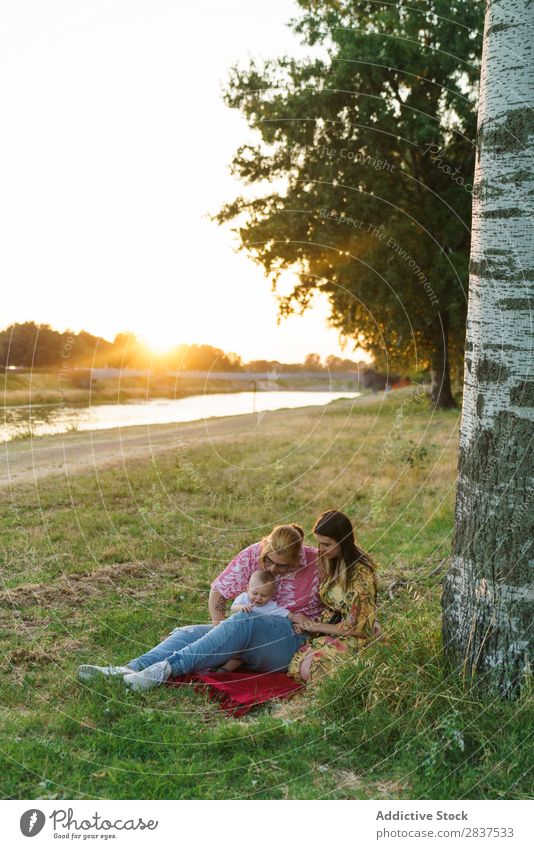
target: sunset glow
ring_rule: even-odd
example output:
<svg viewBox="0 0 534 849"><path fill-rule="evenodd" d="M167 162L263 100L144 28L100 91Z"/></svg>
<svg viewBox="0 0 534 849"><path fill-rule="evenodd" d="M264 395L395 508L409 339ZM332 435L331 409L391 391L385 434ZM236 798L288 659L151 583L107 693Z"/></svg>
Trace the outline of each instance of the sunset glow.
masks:
<svg viewBox="0 0 534 849"><path fill-rule="evenodd" d="M236 236L209 218L244 189L227 168L239 144L253 139L243 118L224 104L220 91L232 65L250 56L267 57L282 50L302 51L286 24L297 8L291 0L275 0L268 4L248 4L240 0L203 0L191 5L165 2L155 5L133 0L55 6L27 0L9 3L9 40L0 31L0 104L8 132L0 139L2 179L0 222L4 236L0 267L3 289L3 324L33 320L60 329L85 330L110 340L121 330L143 335L151 349L159 353L179 343L209 344L244 357L300 361L310 352L342 355L336 332L327 328L328 305L319 301L309 314L277 325L277 306L270 282L248 256L236 252Z"/></svg>

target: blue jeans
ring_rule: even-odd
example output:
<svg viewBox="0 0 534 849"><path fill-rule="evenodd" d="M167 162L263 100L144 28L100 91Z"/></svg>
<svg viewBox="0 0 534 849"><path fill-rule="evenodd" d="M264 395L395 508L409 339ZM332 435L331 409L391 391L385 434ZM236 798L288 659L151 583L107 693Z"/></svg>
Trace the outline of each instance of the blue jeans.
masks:
<svg viewBox="0 0 534 849"><path fill-rule="evenodd" d="M295 633L289 619L278 616L270 616L240 611L216 626L208 625L195 625L175 629L165 640L147 653L129 662L130 668L139 671L162 660L168 660L175 676L222 665L238 654L247 669L264 672L286 670L293 655L305 641L305 637Z"/></svg>

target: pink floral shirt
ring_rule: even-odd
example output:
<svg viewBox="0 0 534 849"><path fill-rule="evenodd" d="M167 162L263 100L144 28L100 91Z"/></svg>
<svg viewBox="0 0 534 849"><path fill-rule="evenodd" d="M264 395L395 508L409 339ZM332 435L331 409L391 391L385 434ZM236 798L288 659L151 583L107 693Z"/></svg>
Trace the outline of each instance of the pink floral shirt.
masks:
<svg viewBox="0 0 534 849"><path fill-rule="evenodd" d="M290 574L276 577L276 583L273 598L278 604L292 612L302 613L311 618L317 618L325 606L319 596L319 578L317 564L317 549L307 546L302 546L300 561L301 565L298 570ZM258 542L242 550L213 582L211 588L228 600L247 590L249 579L252 573L262 567L259 560L262 544Z"/></svg>

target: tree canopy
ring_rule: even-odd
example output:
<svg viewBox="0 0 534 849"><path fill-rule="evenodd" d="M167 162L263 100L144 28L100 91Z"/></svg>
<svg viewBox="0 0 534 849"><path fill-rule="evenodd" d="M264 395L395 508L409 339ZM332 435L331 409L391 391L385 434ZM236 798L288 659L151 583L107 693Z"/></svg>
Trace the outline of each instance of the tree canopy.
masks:
<svg viewBox="0 0 534 849"><path fill-rule="evenodd" d="M452 405L448 372L460 373L465 329L472 175L476 129L476 102L484 3L464 0L432 0L421 9L405 2L394 3L365 0L297 0L302 13L290 26L315 55L301 61L287 56L232 69L224 97L227 105L242 112L258 141L240 146L232 161L231 170L247 187L242 195L226 204L214 218L220 223L236 221L240 246L271 275L275 288L282 270L294 270L296 283L291 294L279 298L281 315L306 308L317 291L328 295L333 326L374 356L378 366L389 369L430 368L433 376L433 398L437 404Z"/></svg>

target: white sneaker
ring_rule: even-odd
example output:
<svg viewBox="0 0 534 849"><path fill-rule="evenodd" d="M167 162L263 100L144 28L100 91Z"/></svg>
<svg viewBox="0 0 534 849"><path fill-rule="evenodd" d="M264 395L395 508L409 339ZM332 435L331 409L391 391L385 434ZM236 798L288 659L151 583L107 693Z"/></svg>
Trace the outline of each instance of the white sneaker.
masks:
<svg viewBox="0 0 534 849"><path fill-rule="evenodd" d="M132 671L128 666L100 666L84 664L78 667L78 676L81 681L89 681L99 676L110 677L116 677L123 676L127 673Z"/></svg>
<svg viewBox="0 0 534 849"><path fill-rule="evenodd" d="M124 683L130 688L135 691L143 691L151 689L165 682L172 675L172 668L168 662L166 660L154 664L140 672L132 672L124 675Z"/></svg>

